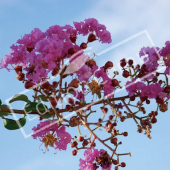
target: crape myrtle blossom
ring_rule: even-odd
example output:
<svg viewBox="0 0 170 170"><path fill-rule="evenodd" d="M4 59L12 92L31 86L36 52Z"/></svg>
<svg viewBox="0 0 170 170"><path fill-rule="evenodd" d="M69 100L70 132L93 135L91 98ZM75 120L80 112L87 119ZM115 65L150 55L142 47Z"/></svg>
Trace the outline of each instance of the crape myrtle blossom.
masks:
<svg viewBox="0 0 170 170"><path fill-rule="evenodd" d="M87 65L83 65L76 73L78 75L78 79L81 81L88 81L89 79L93 74L92 69L91 71L91 67L90 69Z"/></svg>
<svg viewBox="0 0 170 170"><path fill-rule="evenodd" d="M160 51L161 56L164 58L166 58L170 53L170 41L166 41L165 43L165 47L163 47Z"/></svg>
<svg viewBox="0 0 170 170"><path fill-rule="evenodd" d="M101 69L95 71L94 75L98 78L102 78L104 80L102 81L107 81L108 80L108 76L106 72L105 72L103 67L99 68Z"/></svg>
<svg viewBox="0 0 170 170"><path fill-rule="evenodd" d="M109 77L107 73L106 72L102 66L100 69L95 71L94 76L98 78L98 79L102 78L103 81L100 83L103 87L104 92L104 96L108 95L108 98L112 97L114 95L112 94L115 89L111 84L112 84L112 79L110 78ZM112 95L109 95L110 94Z"/></svg>
<svg viewBox="0 0 170 170"><path fill-rule="evenodd" d="M87 66L86 61L87 63L90 59L88 55L87 54L83 54L75 58L68 67L72 66L71 67L70 71L71 69L74 70L70 72L74 72L73 71L77 74L79 80L82 81L83 81L87 82L92 75L93 75L95 71L98 67L96 66L90 66L92 67Z"/></svg>
<svg viewBox="0 0 170 170"><path fill-rule="evenodd" d="M82 49L76 44L77 35L81 34L86 35L89 33L96 33L92 35L93 38L88 40L88 43L98 39L103 43L111 43L111 34L107 31L105 26L98 23L96 19L91 18L84 21L86 22L74 22L74 27L68 25L62 26L56 25L49 28L46 32L42 32L40 29L36 28L29 34L25 34L22 38L17 41L17 45L12 45L11 48L12 52L6 55L6 58L1 60L0 67L9 69L9 65L21 65L26 72L26 78L34 83L38 83L43 79L47 78L48 74L55 69L60 67L61 61L72 56L72 54ZM84 65L78 73L80 80L86 80L91 76L93 71ZM80 76L83 71L87 71L87 76L84 75Z"/></svg>
<svg viewBox="0 0 170 170"><path fill-rule="evenodd" d="M111 166L110 157L105 150L101 149L100 150L93 148L91 149L87 149L84 153L84 160L82 159L80 159L80 161L79 165L80 169L78 170L95 170L99 168L98 164L99 166L99 163L102 169L103 170L111 170L112 164ZM105 156L103 156L104 154L105 152Z"/></svg>
<svg viewBox="0 0 170 170"><path fill-rule="evenodd" d="M110 43L112 42L110 32L107 31L105 26L101 24L99 24L97 20L93 18L89 18L91 19L85 19L85 22L74 22L74 25L78 34L81 34L85 36L86 35L90 32L95 32L97 36L102 43Z"/></svg>
<svg viewBox="0 0 170 170"><path fill-rule="evenodd" d="M142 97L148 97L149 99L153 99L158 97L163 98L168 97L166 93L163 92L163 87L162 89L161 84L158 83L146 85L142 82L135 82L135 78L132 82L128 81L126 84L126 89L129 93L130 98L131 97L138 93L141 94Z"/></svg>
<svg viewBox="0 0 170 170"><path fill-rule="evenodd" d="M147 47L143 47L139 53L140 58L141 57L144 56L143 62L144 60L143 69L143 73L145 76L146 74L148 79L152 79L153 78L153 74L150 74L154 72L158 69L159 64L158 62L160 58L159 49L158 47L151 47L153 48Z"/></svg>
<svg viewBox="0 0 170 170"><path fill-rule="evenodd" d="M48 148L48 146L54 147L55 149L60 150L66 150L67 148L67 144L71 142L71 135L67 132L64 130L66 129L64 125L60 126L59 126L55 120L51 121L52 120L47 120L43 122L41 122L36 126L38 127L33 127L32 131L33 130L34 131L32 135L33 138L35 139L39 138L42 143L44 143L45 147Z"/></svg>
<svg viewBox="0 0 170 170"><path fill-rule="evenodd" d="M144 61L145 63L144 64L146 67L146 72L145 74L151 73L156 71L158 69L159 65L159 61L160 57L162 57L164 62L166 62L163 64L167 67L166 68L164 73L168 75L170 75L170 61L169 63L170 59L170 41L166 41L165 43L165 47L161 48L161 49L157 47L151 47L153 48L147 47L143 47L139 53L139 55L140 57L145 56ZM148 78L153 78L153 74L152 76L148 76Z"/></svg>
<svg viewBox="0 0 170 170"><path fill-rule="evenodd" d="M35 28L30 34L26 34L23 36L24 37L20 39L16 42L19 44L25 46L25 48L29 48L30 50L34 50L30 48L34 48L36 43L45 37L45 35L39 28Z"/></svg>
<svg viewBox="0 0 170 170"><path fill-rule="evenodd" d="M163 89L159 83L154 83L156 84L150 84L146 86L141 90L141 94L142 96L146 96L150 99L157 98L162 93Z"/></svg>
<svg viewBox="0 0 170 170"><path fill-rule="evenodd" d="M110 78L109 78L104 82L103 82L102 86L103 84L104 96L107 96L108 94L108 98L109 98L113 96L113 91L114 93L115 88L111 86L112 82Z"/></svg>
<svg viewBox="0 0 170 170"><path fill-rule="evenodd" d="M30 50L31 51L33 50L35 45L37 42L45 37L44 33L40 30L40 29L36 28L29 34L25 34L22 39L20 39L17 41L18 45L14 45L14 44L10 47L13 52L7 54L5 60L5 62L3 62L3 58L1 64L1 68L8 68L8 65L17 64L25 65L27 62L27 53L28 55Z"/></svg>
<svg viewBox="0 0 170 170"><path fill-rule="evenodd" d="M146 86L143 82L139 82L137 81L136 83L136 79L132 79L134 80L132 82L128 81L127 80L126 86L125 86L127 91L128 91L130 97L136 95L134 94L140 91L146 87Z"/></svg>

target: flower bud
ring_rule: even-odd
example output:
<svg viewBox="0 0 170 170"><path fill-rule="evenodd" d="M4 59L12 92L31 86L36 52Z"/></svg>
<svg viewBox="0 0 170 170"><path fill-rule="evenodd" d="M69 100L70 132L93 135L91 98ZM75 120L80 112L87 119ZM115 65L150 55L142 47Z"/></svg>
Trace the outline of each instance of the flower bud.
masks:
<svg viewBox="0 0 170 170"><path fill-rule="evenodd" d="M78 150L73 150L72 153L73 156L76 156L78 152L76 151Z"/></svg>
<svg viewBox="0 0 170 170"><path fill-rule="evenodd" d="M51 85L50 84L47 80L46 82L45 82L40 86L44 89L49 89Z"/></svg>
<svg viewBox="0 0 170 170"><path fill-rule="evenodd" d="M52 71L52 76L56 76L58 74L59 70L59 68L54 68Z"/></svg>
<svg viewBox="0 0 170 170"><path fill-rule="evenodd" d="M112 86L115 87L119 85L119 83L117 79L112 79Z"/></svg>
<svg viewBox="0 0 170 170"><path fill-rule="evenodd" d="M70 48L68 51L68 54L72 55L76 53L76 50L74 48Z"/></svg>
<svg viewBox="0 0 170 170"><path fill-rule="evenodd" d="M123 135L124 136L126 136L124 137L128 136L128 132L124 132Z"/></svg>
<svg viewBox="0 0 170 170"><path fill-rule="evenodd" d="M28 47L25 49L29 52L30 52L35 48L33 47Z"/></svg>
<svg viewBox="0 0 170 170"><path fill-rule="evenodd" d="M119 165L122 167L125 167L126 165L127 164L123 162Z"/></svg>
<svg viewBox="0 0 170 170"><path fill-rule="evenodd" d="M105 69L112 68L113 67L113 63L110 61L108 61L105 65L104 67Z"/></svg>
<svg viewBox="0 0 170 170"><path fill-rule="evenodd" d="M129 72L126 70L124 70L122 75L124 75L122 76L126 78L130 76Z"/></svg>
<svg viewBox="0 0 170 170"><path fill-rule="evenodd" d="M159 108L161 112L166 112L168 109L168 105L166 104L161 104L160 103Z"/></svg>
<svg viewBox="0 0 170 170"><path fill-rule="evenodd" d="M90 33L88 37L88 42L92 42L96 40L96 36L92 33Z"/></svg>
<svg viewBox="0 0 170 170"><path fill-rule="evenodd" d="M133 60L131 58L128 62L129 65L131 66L133 64Z"/></svg>
<svg viewBox="0 0 170 170"><path fill-rule="evenodd" d="M155 117L151 119L151 123L153 123L153 124L157 122L157 119Z"/></svg>
<svg viewBox="0 0 170 170"><path fill-rule="evenodd" d="M76 42L76 37L75 36L71 36L69 37L73 44L74 43Z"/></svg>
<svg viewBox="0 0 170 170"><path fill-rule="evenodd" d="M123 67L125 67L127 62L125 61L127 60L123 59L120 61L120 66Z"/></svg>
<svg viewBox="0 0 170 170"><path fill-rule="evenodd" d="M57 88L58 84L58 82L54 81L52 84L53 87L56 88Z"/></svg>
<svg viewBox="0 0 170 170"><path fill-rule="evenodd" d="M72 107L71 105L66 105L66 109L70 110Z"/></svg>
<svg viewBox="0 0 170 170"><path fill-rule="evenodd" d="M17 72L15 73L22 72L22 66L17 65L17 66L13 69Z"/></svg>
<svg viewBox="0 0 170 170"><path fill-rule="evenodd" d="M35 84L29 81L26 81L25 86L26 89L28 89L32 88Z"/></svg>
<svg viewBox="0 0 170 170"><path fill-rule="evenodd" d="M19 81L23 81L25 77L25 74L21 73L23 72L18 72L18 73L16 77Z"/></svg>
<svg viewBox="0 0 170 170"><path fill-rule="evenodd" d="M87 47L87 43L83 43L79 46L83 49L86 49Z"/></svg>
<svg viewBox="0 0 170 170"><path fill-rule="evenodd" d="M82 142L84 139L84 137L83 136L79 136L78 141Z"/></svg>
<svg viewBox="0 0 170 170"><path fill-rule="evenodd" d="M112 144L117 145L117 143L118 139L116 138L112 138L111 141Z"/></svg>
<svg viewBox="0 0 170 170"><path fill-rule="evenodd" d="M57 103L57 99L54 97L53 97L50 99L50 103L52 107L56 107Z"/></svg>
<svg viewBox="0 0 170 170"><path fill-rule="evenodd" d="M69 104L73 105L74 103L74 99L72 98L68 98L67 101Z"/></svg>
<svg viewBox="0 0 170 170"><path fill-rule="evenodd" d="M86 146L90 143L86 140L84 140L82 144L84 146Z"/></svg>
<svg viewBox="0 0 170 170"><path fill-rule="evenodd" d="M170 93L170 86L166 86L164 90L165 93Z"/></svg>

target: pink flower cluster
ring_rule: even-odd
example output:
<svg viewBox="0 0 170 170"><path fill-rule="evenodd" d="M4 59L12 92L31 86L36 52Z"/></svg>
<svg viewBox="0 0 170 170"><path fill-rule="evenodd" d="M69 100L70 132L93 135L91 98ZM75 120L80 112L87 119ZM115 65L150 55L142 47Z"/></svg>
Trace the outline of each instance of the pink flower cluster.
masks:
<svg viewBox="0 0 170 170"><path fill-rule="evenodd" d="M168 54L170 54L170 41L166 41L165 43L165 47L163 47L160 51L161 56L163 56L163 58L167 57Z"/></svg>
<svg viewBox="0 0 170 170"><path fill-rule="evenodd" d="M90 32L95 32L97 36L102 43L110 43L112 42L110 32L107 31L105 26L101 24L99 24L97 20L93 18L89 18L91 19L86 19L85 22L74 22L74 25L76 29L78 32L78 34L82 34L84 36L88 34Z"/></svg>
<svg viewBox="0 0 170 170"><path fill-rule="evenodd" d="M148 74L147 78L153 78L153 76L154 72L158 69L159 65L159 62L158 62L162 57L165 63L166 68L164 73L168 75L170 75L170 41L166 41L165 43L165 47L161 48L161 49L157 47L151 47L153 48L147 47L143 47L139 53L139 55L140 57L145 56L144 59L145 64L147 72L145 73ZM150 72L150 77L149 75Z"/></svg>
<svg viewBox="0 0 170 170"><path fill-rule="evenodd" d="M98 66L94 66L91 68L86 65L85 65L79 69L76 73L77 73L78 77L79 80L88 82L90 77L93 75L97 78L101 80L102 81L98 81L98 84L102 86L101 91L105 93L104 94L103 96L107 96L108 98L113 97L113 93L115 89L116 88L112 86L112 79L110 78L109 77L107 73L104 69L103 67L102 67L98 69L97 70ZM88 92L88 91L85 87L80 93L78 90L74 90L74 94L73 92L74 97L78 99L79 100L85 100L85 94L89 93Z"/></svg>
<svg viewBox="0 0 170 170"><path fill-rule="evenodd" d="M142 82L136 82L136 78L135 80L134 78L132 82L128 81L127 81L126 85L126 89L128 92L130 97L135 95L135 94L143 89L146 85Z"/></svg>
<svg viewBox="0 0 170 170"><path fill-rule="evenodd" d="M98 78L102 78L103 81L101 83L103 87L104 92L104 96L108 95L108 96L108 98L113 96L113 93L112 95L113 91L116 89L111 85L112 83L112 79L110 78L109 77L107 73L106 72L102 66L99 70L96 70L94 75ZM108 94L112 94L110 95Z"/></svg>
<svg viewBox="0 0 170 170"><path fill-rule="evenodd" d="M65 126L63 125L59 127L56 121L55 120L51 121L52 120L47 120L43 122L41 122L36 126L38 127L33 127L33 129L31 129L35 132L32 135L34 139L40 138L39 139L42 141L45 136L49 133L51 132L55 134L57 138L57 139L54 144L55 144L54 148L58 150L66 150L67 148L67 144L71 142L71 135L65 131Z"/></svg>
<svg viewBox="0 0 170 170"><path fill-rule="evenodd" d="M92 150L88 149L84 152L84 156L85 156L84 160L82 159L80 159L80 163L79 165L80 169L78 170L95 170L100 167L98 165L96 162L96 159L99 158L101 153L105 152L106 151L102 149L100 150L94 148L90 149ZM103 164L100 166L104 166L102 168L102 170L111 170L111 164L110 167L105 167L105 165Z"/></svg>
<svg viewBox="0 0 170 170"><path fill-rule="evenodd" d="M135 78L131 83L129 80L126 84L126 89L129 93L130 98L131 97L138 94L142 96L142 97L146 97L150 99L156 99L158 97L162 99L166 98L165 97L169 98L169 97L165 92L164 94L164 90L162 86L161 88L161 84L158 83L145 85L143 82L135 82Z"/></svg>
<svg viewBox="0 0 170 170"><path fill-rule="evenodd" d="M0 68L6 68L10 70L8 66L11 65L21 65L26 72L26 78L34 83L40 82L43 78L47 78L48 74L56 68L60 68L62 60L69 58L72 54L73 50L69 52L69 49L74 48L74 52L78 52L82 48L75 44L78 34L88 35L90 33L96 34L95 36L103 43L111 43L111 36L104 25L99 24L97 20L93 18L84 20L86 22L74 22L74 27L68 25L62 26L56 25L49 28L46 32L42 32L40 29L36 28L29 34L25 34L22 38L17 41L17 45L12 45L11 48L13 52L7 54L5 58L1 60ZM85 65L77 72L80 80L85 80L87 81L94 71ZM86 72L86 74L82 75L81 72Z"/></svg>
<svg viewBox="0 0 170 170"><path fill-rule="evenodd" d="M159 49L158 47L151 47L153 48L147 47L145 48L144 46L139 53L140 56L142 56L140 57L145 56L144 59L144 66L146 70L145 73L146 74L148 79L152 79L153 78L153 74L157 69L159 65L158 61L159 61L160 58Z"/></svg>
<svg viewBox="0 0 170 170"><path fill-rule="evenodd" d="M144 76L147 80L151 79L152 80L155 78L156 81L158 81L156 77L155 76L156 71L161 64L164 64L166 67L164 74L170 74L170 42L168 41L167 41L162 49L160 49L157 47L151 47L153 48L147 47L143 47L139 53L140 58L141 57L144 57L144 61L145 63L141 66L141 70L143 71L142 76ZM129 81L126 82L126 89L131 97L135 95L140 94L140 96L149 98L150 99L156 99L158 98L163 100L165 97L169 98L169 94L168 96L167 93L164 92L164 89L160 82L155 82L152 84L149 83L147 86L144 82L145 81L146 83L146 81L143 77L139 79L141 80L141 82L137 81L138 79L134 78L131 82ZM159 63L161 56L163 59L164 63ZM159 72L158 75L159 77Z"/></svg>

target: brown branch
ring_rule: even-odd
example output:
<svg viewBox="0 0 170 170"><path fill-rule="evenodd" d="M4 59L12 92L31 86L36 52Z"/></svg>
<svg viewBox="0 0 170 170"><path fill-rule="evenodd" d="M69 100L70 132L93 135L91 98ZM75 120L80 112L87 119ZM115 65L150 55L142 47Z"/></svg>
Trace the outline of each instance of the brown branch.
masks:
<svg viewBox="0 0 170 170"><path fill-rule="evenodd" d="M115 101L122 100L123 103L124 99L130 98L128 95L126 96L120 97L108 99L104 100L105 99L97 101L92 103L82 104L79 106L73 107L75 108L71 110L67 109L63 109L57 110L58 115L59 113L70 112L79 110L85 108L83 107L98 105L96 104L107 103L109 101ZM1 112L10 113L25 114L25 113L23 110L12 109L2 108L1 107ZM54 114L54 112L52 108L50 108L48 113L45 114ZM27 114L38 114L38 112L28 112L30 113L26 113Z"/></svg>
<svg viewBox="0 0 170 170"><path fill-rule="evenodd" d="M123 103L127 110L129 111L130 115L134 120L137 125L140 126L136 119L135 120L135 116L128 106L124 100L122 100Z"/></svg>

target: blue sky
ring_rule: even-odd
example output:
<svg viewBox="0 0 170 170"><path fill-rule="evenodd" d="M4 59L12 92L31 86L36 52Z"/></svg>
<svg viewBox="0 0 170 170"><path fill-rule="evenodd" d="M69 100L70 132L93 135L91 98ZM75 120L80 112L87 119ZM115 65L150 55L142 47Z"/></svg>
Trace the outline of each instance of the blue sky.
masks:
<svg viewBox="0 0 170 170"><path fill-rule="evenodd" d="M165 41L170 39L170 24L169 20L170 12L169 8L170 1L166 0L161 1L159 0L142 1L128 0L117 1L113 0L92 0L78 1L74 0L70 1L66 0L38 0L34 1L22 0L0 0L0 59L4 57L7 52L11 52L9 47L18 39L26 33L30 33L33 28L37 27L44 31L49 27L56 24L63 25L70 24L74 21L82 21L87 18L94 18L98 19L100 23L105 24L109 31L111 32L113 41L111 45L102 45L98 43L93 44L91 53L99 53L103 50L123 41L130 37L129 41L123 43L119 46L100 56L97 59L98 64L101 65L108 60L114 61L115 68L119 70L117 63L122 58L133 58L136 62L140 62L137 55L141 47L147 45L151 46L151 40L157 46L163 46ZM6 130L1 124L0 129L1 138L0 143L1 148L0 155L0 169L7 170L11 169L16 170L44 170L48 169L65 170L78 170L78 159L84 155L82 151L75 157L72 156L70 147L68 145L68 152L59 152L54 155L54 150L50 149L45 155L39 148L40 142L29 138L25 139L20 130L11 132ZM161 170L170 170L169 155L169 145L170 141L169 130L169 113L160 113L158 117L158 123L153 126L152 133L152 140L148 139L145 135L136 133L136 125L131 121L127 121L119 125L120 131L128 131L130 136L122 140L123 144L118 151L122 152L131 152L133 157L122 157L121 160L127 163L126 170ZM25 89L22 84L16 80L15 73L4 70L0 70L0 97L3 102L8 98ZM32 128L38 121L35 119L28 122L24 129L29 134ZM132 37L144 30L146 31L139 36ZM20 107L20 103L15 103L14 108ZM148 109L155 108L154 103ZM117 96L125 93L124 91L117 94ZM148 33L149 37L145 34Z"/></svg>

